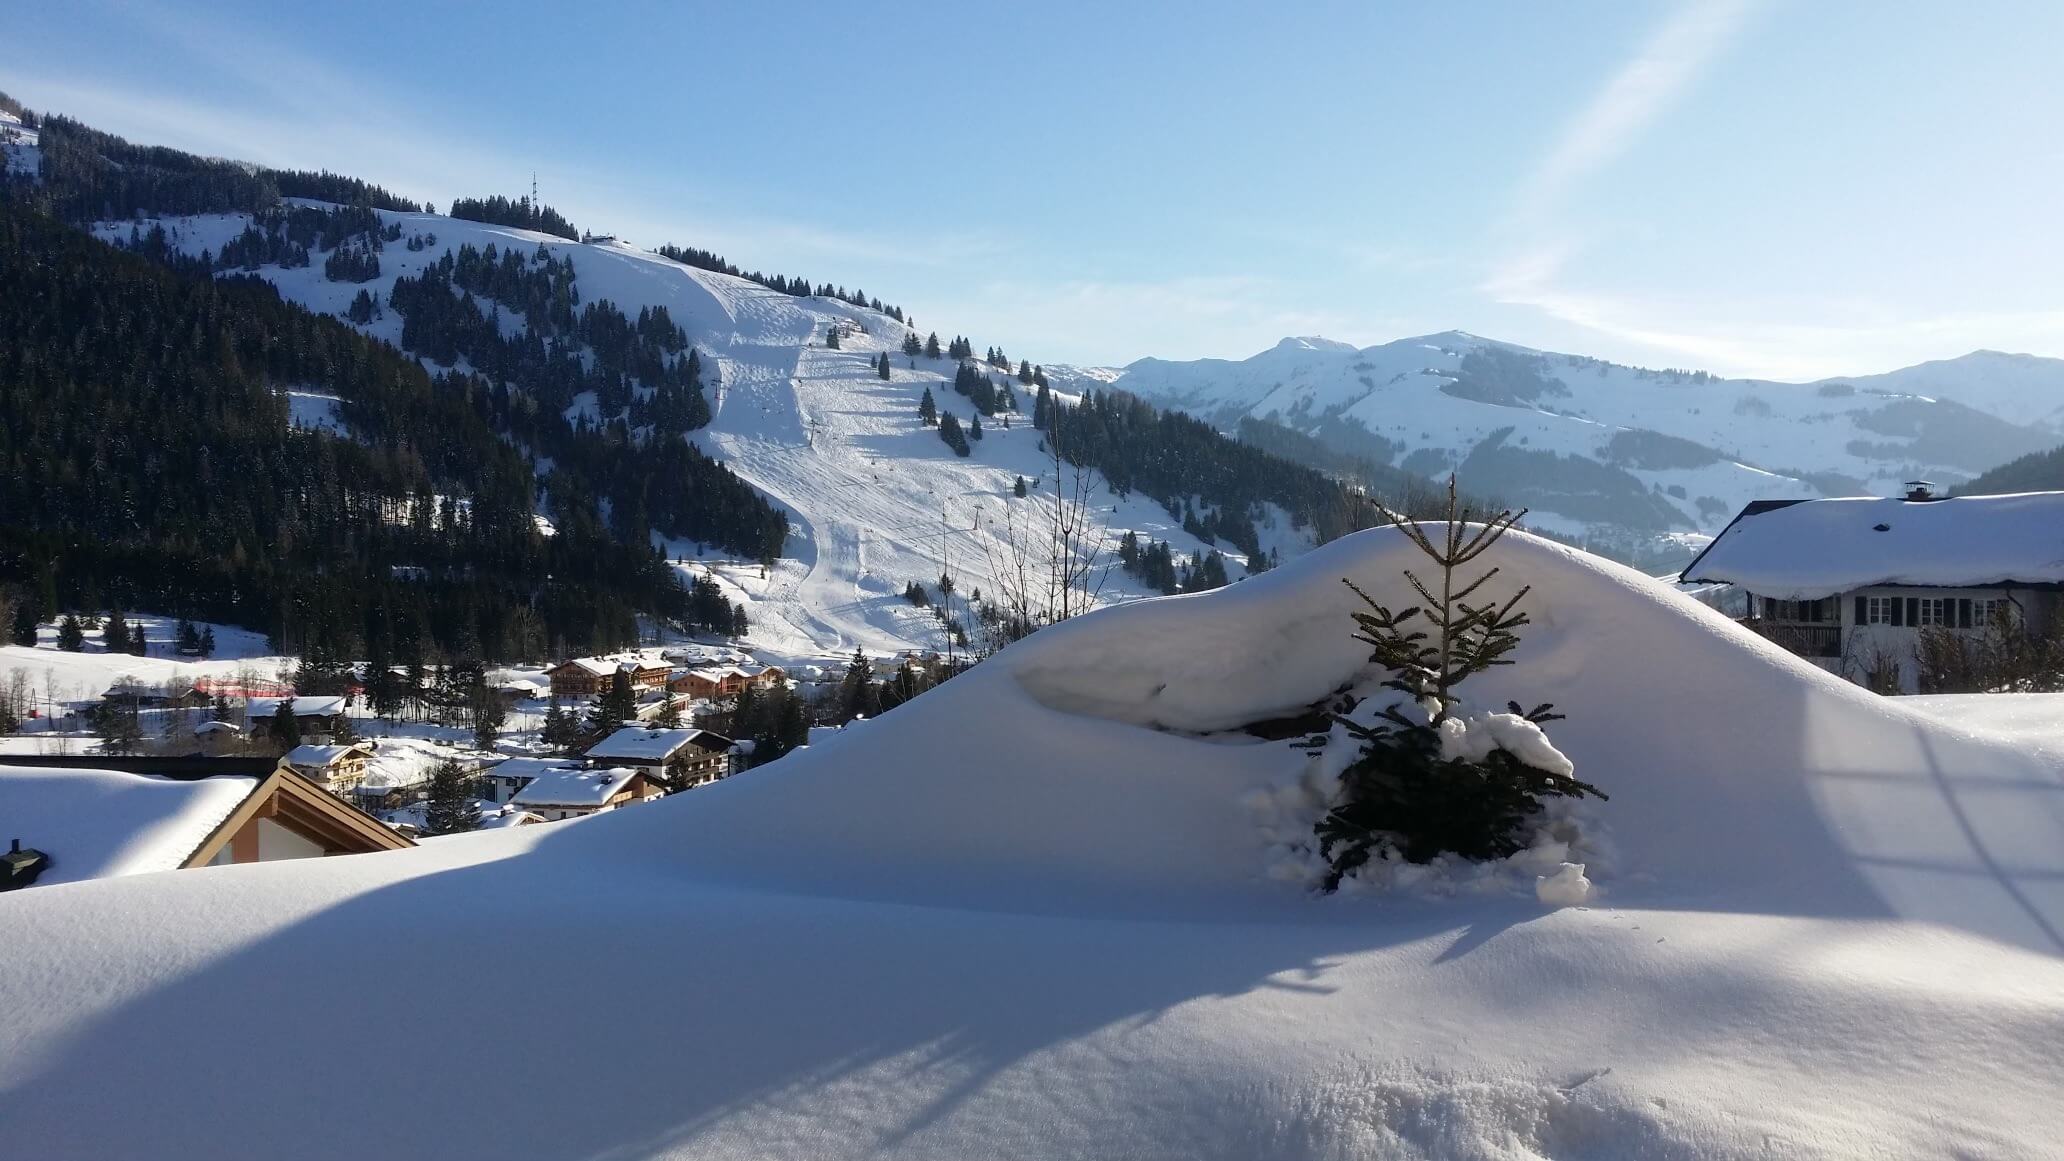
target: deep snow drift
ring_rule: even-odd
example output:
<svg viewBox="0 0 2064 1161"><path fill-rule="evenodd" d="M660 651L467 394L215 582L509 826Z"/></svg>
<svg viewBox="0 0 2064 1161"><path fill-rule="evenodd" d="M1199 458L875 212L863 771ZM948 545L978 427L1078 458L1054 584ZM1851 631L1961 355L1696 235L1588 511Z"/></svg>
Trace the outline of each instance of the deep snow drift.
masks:
<svg viewBox="0 0 2064 1161"><path fill-rule="evenodd" d="M0 944L37 949L0 974L0 1155L303 1157L1132 1157L1136 1158L2042 1156L2064 1142L2064 781L2052 759L1912 713L1820 672L1634 572L1513 533L1486 560L1535 590L1518 663L1464 686L1475 703L1556 701L1555 744L1613 798L1599 808L1616 850L1592 908L1546 909L1528 892L1430 901L1403 895L1315 898L1263 874L1267 844L1244 800L1302 770L1302 750L1227 729L1300 708L1355 678L1366 654L1350 636L1348 575L1383 600L1412 556L1400 535L1355 535L1226 591L1110 608L1043 632L909 705L741 778L590 821L455 838L392 854L150 875L0 895Z"/></svg>

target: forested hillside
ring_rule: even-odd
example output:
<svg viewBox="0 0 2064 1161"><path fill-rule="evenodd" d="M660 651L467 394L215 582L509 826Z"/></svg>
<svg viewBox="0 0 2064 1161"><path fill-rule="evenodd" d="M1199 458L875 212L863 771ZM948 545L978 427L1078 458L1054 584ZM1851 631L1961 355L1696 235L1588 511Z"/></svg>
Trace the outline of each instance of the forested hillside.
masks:
<svg viewBox="0 0 2064 1161"><path fill-rule="evenodd" d="M143 606L264 628L289 650L405 659L446 654L500 658L630 641L638 612L734 629L736 613L713 590L687 591L645 543L614 538L595 521L566 521L549 537L535 522L533 467L496 429L507 396L474 376L431 377L418 363L338 322L283 301L264 281L175 270L113 249L33 209L13 191L0 193L0 410L0 578L22 588L30 616L62 607ZM286 390L314 386L337 399L350 439L293 428Z"/></svg>

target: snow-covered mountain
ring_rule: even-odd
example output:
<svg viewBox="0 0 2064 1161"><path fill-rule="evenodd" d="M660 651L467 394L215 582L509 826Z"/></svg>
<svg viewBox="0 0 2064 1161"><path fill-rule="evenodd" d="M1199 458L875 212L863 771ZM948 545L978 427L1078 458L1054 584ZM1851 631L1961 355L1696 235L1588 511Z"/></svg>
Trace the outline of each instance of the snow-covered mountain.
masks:
<svg viewBox="0 0 2064 1161"><path fill-rule="evenodd" d="M1574 533L1714 531L1751 499L1885 493L1916 477L1953 485L2017 456L2064 442L2064 360L1984 351L1879 375L1796 383L1718 378L1701 372L1644 370L1574 355L1542 352L1453 330L1361 348L1320 338L1291 338L1245 361L1143 359L1119 369L1065 369L1061 380L1109 385L1232 427L1244 416L1283 424L1348 454L1434 476L1456 470L1470 489L1531 507L1542 525Z"/></svg>
<svg viewBox="0 0 2064 1161"><path fill-rule="evenodd" d="M784 556L766 568L681 541L662 545L686 572L711 575L749 612L754 647L798 657L946 647L944 631L932 613L903 599L904 586L953 574L960 597L997 595L1018 583L1012 540L1036 554L1055 487L1055 469L1030 421L1031 393L1024 389L1020 415L991 418L969 458L960 458L918 417L920 398L929 388L940 410L969 421L974 409L950 387L956 362L902 354L907 327L887 315L832 298L792 296L748 280L692 267L615 241L585 243L536 232L431 214L378 211L383 221L435 242L417 251L392 243L380 255L381 274L368 284L329 280L320 257L308 266L257 268L284 296L319 312L342 316L362 288L384 300L398 277L414 275L464 244L532 254L540 247L573 264L581 302L609 301L628 316L662 305L703 357L712 421L691 438L788 513L792 529ZM1136 492L1121 498L1098 478L1090 501L1112 547L1125 531L1169 543L1178 557L1212 552L1155 501ZM174 245L190 255L220 251L252 221L247 213L161 219ZM1274 512L1274 526L1260 527L1261 548L1287 558L1310 546L1310 535ZM1137 579L1113 568L1101 582L1105 602L1150 594ZM305 392L292 399L297 423L335 426L321 396ZM391 309L360 329L401 346L402 318ZM95 231L110 241L127 241L139 223L104 222ZM890 351L891 378L880 380L873 362ZM1233 576L1240 576L1241 554L1221 544ZM499 315L510 334L523 327L520 314ZM1013 495L1020 476L1029 484L1027 498ZM833 327L841 331L837 350L826 345ZM573 408L592 410L593 398L582 396Z"/></svg>

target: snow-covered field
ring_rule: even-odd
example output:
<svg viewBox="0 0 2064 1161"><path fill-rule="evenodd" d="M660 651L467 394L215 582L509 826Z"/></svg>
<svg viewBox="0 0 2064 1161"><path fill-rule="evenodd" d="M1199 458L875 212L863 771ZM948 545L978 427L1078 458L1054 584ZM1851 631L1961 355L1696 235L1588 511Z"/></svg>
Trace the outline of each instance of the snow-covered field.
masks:
<svg viewBox="0 0 2064 1161"><path fill-rule="evenodd" d="M1545 909L1531 892L1315 898L1264 874L1269 846L1248 804L1305 768L1300 748L1225 730L1303 706L1358 677L1366 653L1349 635L1347 575L1384 598L1411 557L1397 533L1355 535L1221 592L1109 608L1039 634L910 705L713 788L576 823L446 839L409 852L148 875L0 895L0 946L36 949L0 974L0 1155L280 1157L1518 1158L2043 1157L2064 1141L2064 783L2057 754L1946 722L1836 680L1634 572L1514 533L1492 551L1501 585L1531 584L1534 621L1512 665L1471 681L1474 701L1555 701L1554 743L1612 798L1596 808L1611 854L1591 868L1602 896L1589 908Z"/></svg>
<svg viewBox="0 0 2064 1161"><path fill-rule="evenodd" d="M1011 381L1023 409L1005 429L1002 416L984 420L985 436L963 460L917 419L920 396L929 386L940 410L969 420L974 409L950 388L955 363L901 355L905 327L885 315L828 298L796 298L745 280L692 268L618 242L583 244L546 234L443 217L381 212L410 234L435 234L436 245L416 252L392 243L380 254L382 276L366 286L383 298L397 276L412 275L462 244L534 251L539 245L573 262L583 302L607 299L633 317L642 306L664 306L702 354L713 422L693 438L789 514L794 529L784 558L763 578L758 563L723 560L682 541L662 545L691 572L711 572L749 612L752 645L799 657L945 648L945 633L930 613L902 600L909 581L932 583L949 568L963 597L977 591L996 599L1011 527L1030 540L1040 500L1053 501L1054 472L1029 421L1034 390ZM1136 494L1121 500L1099 482L1093 500L1113 546L1125 530L1170 543L1179 557L1207 550L1158 504ZM326 280L319 259L303 269L261 268L287 298L341 317L361 285ZM245 228L249 215L227 214L164 220L176 244L189 253L216 251ZM312 386L292 397L294 421L309 427L335 418ZM1278 515L1277 527L1262 529L1262 546L1288 558L1309 543ZM1114 568L1104 582L1105 599L1143 595L1139 583ZM399 345L402 319L391 310L362 330ZM871 363L884 350L892 352L892 380L879 380ZM853 327L838 350L826 349L826 333L837 323ZM126 240L135 222L98 226L101 237ZM1022 501L1011 496L1018 476L1040 487Z"/></svg>
<svg viewBox="0 0 2064 1161"><path fill-rule="evenodd" d="M87 630L81 652L59 650L54 625L42 626L37 647L0 644L0 681L8 681L19 670L33 697L40 717L31 725L42 727L51 711L63 709L63 703L95 700L125 677L150 687L199 679L276 681L293 667L293 660L270 654L265 635L225 624L215 624L216 650L207 660L181 658L175 653L176 618L154 614L126 612L130 624L144 625L148 650L146 657L106 649L97 630ZM196 629L211 627L206 622L196 622Z"/></svg>

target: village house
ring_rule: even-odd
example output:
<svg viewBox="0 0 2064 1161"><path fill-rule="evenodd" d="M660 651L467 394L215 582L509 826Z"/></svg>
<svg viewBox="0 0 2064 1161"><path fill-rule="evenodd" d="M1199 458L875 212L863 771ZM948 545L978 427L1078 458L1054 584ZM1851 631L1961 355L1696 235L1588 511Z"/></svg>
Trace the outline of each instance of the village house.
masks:
<svg viewBox="0 0 2064 1161"><path fill-rule="evenodd" d="M672 671L667 684L671 690L694 699L709 700L734 696L749 685L768 687L783 679L783 670L775 666L758 667L720 666Z"/></svg>
<svg viewBox="0 0 2064 1161"><path fill-rule="evenodd" d="M485 769L482 775L484 790L483 795L497 805L507 804L541 774L585 769L585 763L575 758L514 757L502 761Z"/></svg>
<svg viewBox="0 0 2064 1161"><path fill-rule="evenodd" d="M540 774L514 796L509 805L551 821L585 816L662 797L666 792L658 781L637 768L614 767L604 769L547 771Z"/></svg>
<svg viewBox="0 0 2064 1161"><path fill-rule="evenodd" d="M2039 632L2050 624L2064 581L2064 492L1943 498L1925 482L1915 481L1903 498L1851 498L1753 502L1682 572L1683 581L1733 585L1747 595L1747 617L1740 623L1842 677L1880 689L1911 693L1918 689L1921 639L1931 632L1973 637L1994 631Z"/></svg>
<svg viewBox="0 0 2064 1161"><path fill-rule="evenodd" d="M734 744L730 738L697 728L647 729L627 726L619 729L586 750L586 758L598 763L627 766L640 770L656 781L664 781L671 765L679 765L685 772L691 785L699 785L726 777L731 773Z"/></svg>
<svg viewBox="0 0 2064 1161"><path fill-rule="evenodd" d="M192 732L201 753L212 756L234 752L244 746L244 730L231 722L210 720L196 725Z"/></svg>
<svg viewBox="0 0 2064 1161"><path fill-rule="evenodd" d="M289 702L303 740L327 739L337 716L345 713L346 699L342 696L299 696L290 698L255 699L247 702L245 729L252 738L269 738L274 718L281 702Z"/></svg>
<svg viewBox="0 0 2064 1161"><path fill-rule="evenodd" d="M344 794L356 790L365 779L368 761L374 752L366 743L334 744L306 743L291 749L280 759L281 763L310 781L335 794Z"/></svg>
<svg viewBox="0 0 2064 1161"><path fill-rule="evenodd" d="M401 849L414 843L283 765L261 772L269 760L94 756L80 758L42 756L16 759L0 757L0 814L26 854L0 887L69 882L154 871Z"/></svg>
<svg viewBox="0 0 2064 1161"><path fill-rule="evenodd" d="M634 689L664 685L672 668L664 661L641 654L619 654L606 656L575 658L564 661L546 671L552 695L563 697L584 697L596 695L607 689L619 670L627 674Z"/></svg>
<svg viewBox="0 0 2064 1161"><path fill-rule="evenodd" d="M520 703L527 700L542 700L552 693L552 685L548 680L533 678L515 678L500 683L494 688L506 708L513 709Z"/></svg>

